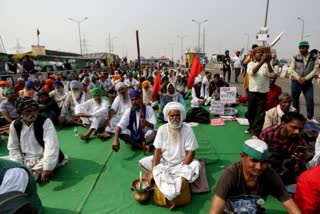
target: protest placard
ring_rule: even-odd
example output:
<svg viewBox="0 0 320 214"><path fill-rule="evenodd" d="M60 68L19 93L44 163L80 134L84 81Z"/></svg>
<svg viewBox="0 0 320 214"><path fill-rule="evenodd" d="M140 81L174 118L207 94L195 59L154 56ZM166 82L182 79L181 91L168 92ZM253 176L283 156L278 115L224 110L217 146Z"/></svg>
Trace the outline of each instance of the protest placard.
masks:
<svg viewBox="0 0 320 214"><path fill-rule="evenodd" d="M237 91L236 87L221 87L220 90L220 101L223 103L236 103L236 99Z"/></svg>
<svg viewBox="0 0 320 214"><path fill-rule="evenodd" d="M213 115L224 115L225 108L224 107L224 103L223 103L219 101L213 101L215 100L211 101L211 105L210 110Z"/></svg>

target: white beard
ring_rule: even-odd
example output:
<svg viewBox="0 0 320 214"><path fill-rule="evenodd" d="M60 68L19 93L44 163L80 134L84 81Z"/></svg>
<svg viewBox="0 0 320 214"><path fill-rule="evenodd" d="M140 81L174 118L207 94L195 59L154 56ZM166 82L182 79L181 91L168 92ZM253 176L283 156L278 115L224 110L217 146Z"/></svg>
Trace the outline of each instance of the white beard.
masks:
<svg viewBox="0 0 320 214"><path fill-rule="evenodd" d="M71 91L71 93L72 97L75 102L75 103L79 103L78 102L81 97L81 91L80 93L76 93L73 91Z"/></svg>
<svg viewBox="0 0 320 214"><path fill-rule="evenodd" d="M120 100L124 103L127 103L129 101L128 96L127 94L123 95L119 93Z"/></svg>
<svg viewBox="0 0 320 214"><path fill-rule="evenodd" d="M178 121L180 122L172 121L168 120L169 127L172 129L180 129L182 125L182 120Z"/></svg>
<svg viewBox="0 0 320 214"><path fill-rule="evenodd" d="M57 94L61 96L65 95L64 94L64 89L62 88L58 88L60 89L55 88L56 95Z"/></svg>
<svg viewBox="0 0 320 214"><path fill-rule="evenodd" d="M170 124L169 122L168 133L169 143L181 144L181 135L180 128L172 128L171 129Z"/></svg>

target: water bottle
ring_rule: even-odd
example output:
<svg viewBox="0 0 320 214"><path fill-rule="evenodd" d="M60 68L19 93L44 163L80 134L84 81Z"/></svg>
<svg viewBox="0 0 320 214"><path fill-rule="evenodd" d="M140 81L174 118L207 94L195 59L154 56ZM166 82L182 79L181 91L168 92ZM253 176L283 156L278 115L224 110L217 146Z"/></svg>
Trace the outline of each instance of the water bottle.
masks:
<svg viewBox="0 0 320 214"><path fill-rule="evenodd" d="M79 133L77 127L74 127L74 136L79 136Z"/></svg>

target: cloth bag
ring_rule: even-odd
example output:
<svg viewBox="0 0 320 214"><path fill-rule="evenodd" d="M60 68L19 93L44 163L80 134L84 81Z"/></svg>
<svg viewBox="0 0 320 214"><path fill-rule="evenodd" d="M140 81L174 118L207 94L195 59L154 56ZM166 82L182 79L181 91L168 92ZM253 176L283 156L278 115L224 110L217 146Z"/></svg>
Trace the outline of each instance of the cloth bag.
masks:
<svg viewBox="0 0 320 214"><path fill-rule="evenodd" d="M205 163L203 159L199 158L197 158L200 164L200 168L199 175L198 179L194 181L194 182L190 184L191 188L191 192L194 193L202 193L209 192L210 190L210 189L207 178L206 173Z"/></svg>
<svg viewBox="0 0 320 214"><path fill-rule="evenodd" d="M190 203L191 201L191 196L190 187L188 181L184 178L180 178L182 179L181 190L181 194L177 197L174 199L170 201L166 199L157 186L158 185L155 185L154 190L154 203L160 206L164 206L170 209L172 209L176 206L182 206Z"/></svg>

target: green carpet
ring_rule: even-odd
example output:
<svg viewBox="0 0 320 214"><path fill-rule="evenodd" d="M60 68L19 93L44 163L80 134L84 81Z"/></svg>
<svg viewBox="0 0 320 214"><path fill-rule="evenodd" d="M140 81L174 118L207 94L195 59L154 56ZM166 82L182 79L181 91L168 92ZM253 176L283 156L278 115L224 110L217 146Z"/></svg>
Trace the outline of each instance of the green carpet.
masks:
<svg viewBox="0 0 320 214"><path fill-rule="evenodd" d="M155 205L152 198L145 204L141 205L134 200L132 192L130 189L132 181L138 177L139 171L143 171L138 164L138 160L144 157L143 152L130 150L128 146L122 142L119 153L112 152L111 147L112 138L106 141L99 140L92 136L88 142L81 141L79 137L74 136L73 128L69 127L58 131L59 142L63 152L69 156L70 162L66 165L56 170L54 179L48 184L39 186L38 191L41 199L45 208L46 213L59 213L63 214L78 213L98 214L107 213L172 213L172 211ZM221 127L214 127L210 125L200 125L193 128L199 145L196 156L205 160L206 164L207 177L212 190L224 168L234 162L239 160L239 154L243 141L247 139L250 135L245 135L246 126L241 126L235 121L225 121L226 125ZM213 193L211 190L209 193L197 194L193 194L192 201L189 205L179 208L174 209L175 213L208 213L210 206ZM276 199L269 197L264 207L267 209L267 213L282 213L283 209L280 203ZM0 146L0 156L7 155L6 144L2 143ZM239 117L243 117L246 108L241 106L237 108L239 112ZM85 128L78 128L80 134L85 133Z"/></svg>
<svg viewBox="0 0 320 214"><path fill-rule="evenodd" d="M94 136L87 142L80 140L79 136L74 136L73 128L71 127L58 131L59 142L62 150L70 159L69 163L62 167L56 170L54 179L48 184L39 186L38 193L45 207L46 213L79 213L81 209L99 177L100 173L112 152L110 145L105 142L96 139L92 140ZM79 133L80 135L86 131L83 127L78 127Z"/></svg>

